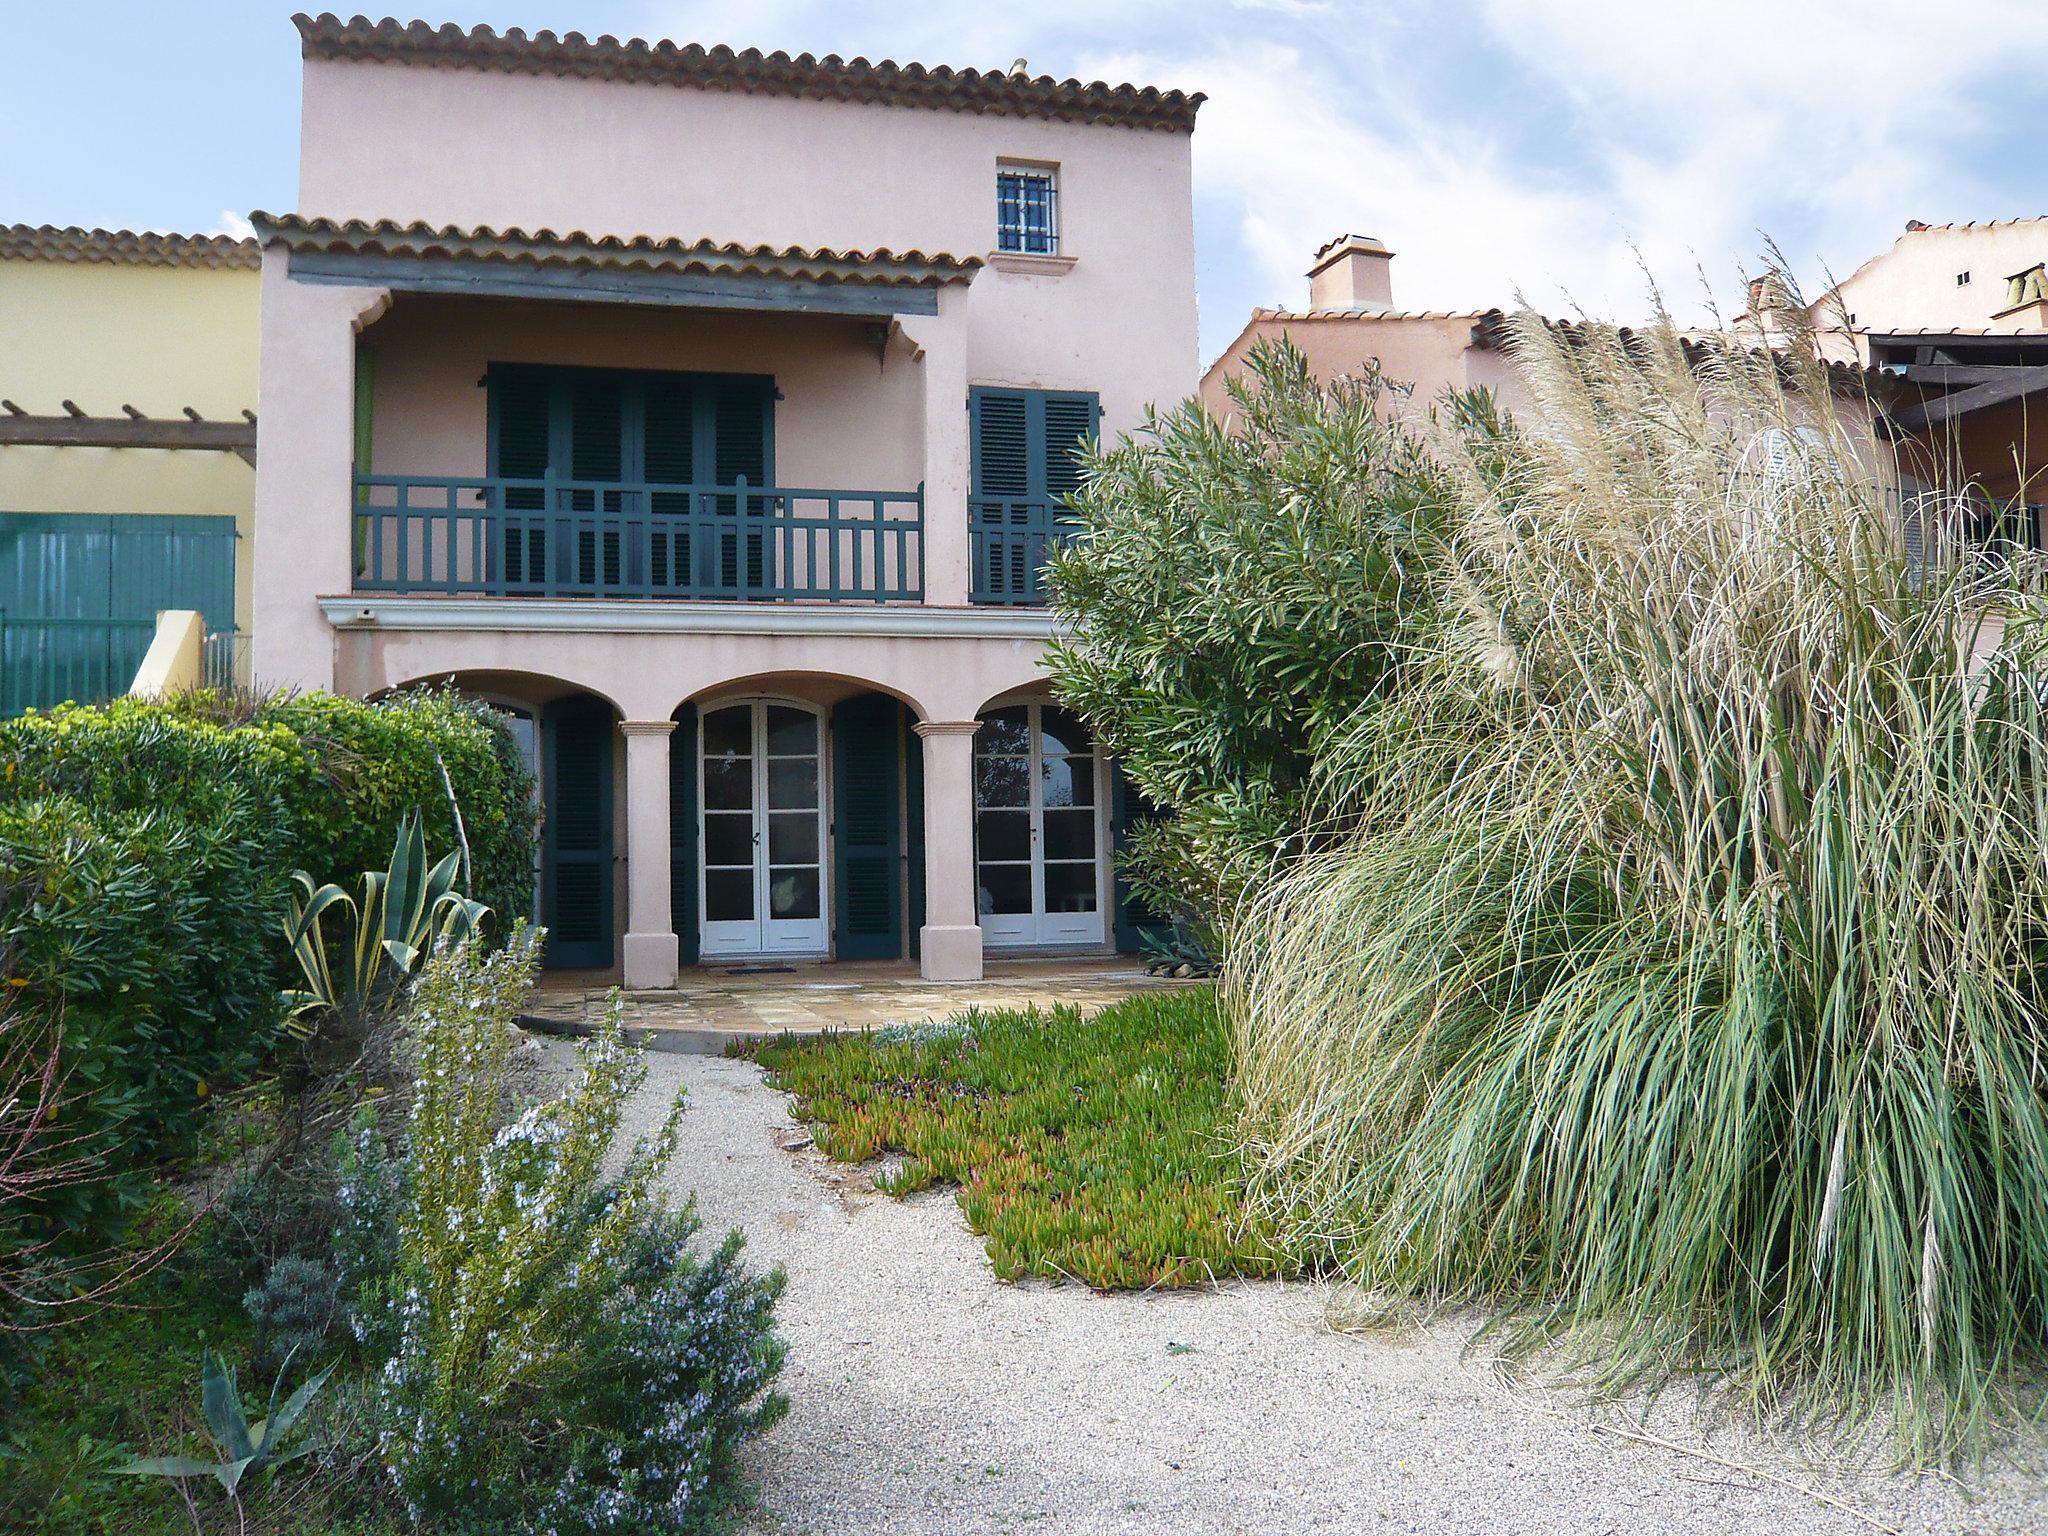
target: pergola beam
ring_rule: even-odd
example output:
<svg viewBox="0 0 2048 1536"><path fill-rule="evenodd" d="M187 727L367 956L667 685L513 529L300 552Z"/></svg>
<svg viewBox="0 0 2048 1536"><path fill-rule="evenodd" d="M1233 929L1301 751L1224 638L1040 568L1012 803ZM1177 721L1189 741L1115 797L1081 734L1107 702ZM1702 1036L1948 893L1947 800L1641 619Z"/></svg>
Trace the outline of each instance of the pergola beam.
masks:
<svg viewBox="0 0 2048 1536"><path fill-rule="evenodd" d="M126 404L120 417L96 417L79 412L56 416L30 415L8 402L9 410L0 416L0 446L96 447L229 452L254 465L258 430L253 415L245 411L241 422L209 422L187 408L186 419L162 419L147 417Z"/></svg>

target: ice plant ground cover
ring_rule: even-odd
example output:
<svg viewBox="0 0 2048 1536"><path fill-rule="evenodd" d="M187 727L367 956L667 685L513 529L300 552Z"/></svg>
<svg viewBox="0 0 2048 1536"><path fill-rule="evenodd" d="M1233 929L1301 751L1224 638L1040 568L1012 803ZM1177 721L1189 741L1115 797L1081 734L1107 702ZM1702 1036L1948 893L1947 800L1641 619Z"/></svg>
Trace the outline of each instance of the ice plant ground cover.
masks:
<svg viewBox="0 0 2048 1536"><path fill-rule="evenodd" d="M1257 1227L1246 1224L1227 1107L1228 1040L1210 988L1133 996L1085 1019L1077 1009L969 1011L950 1025L778 1041L753 1050L829 1156L853 1164L896 1152L905 1160L877 1186L897 1195L951 1182L970 1227L983 1235L997 1274L1009 1280L1028 1274L1075 1279L1100 1288L1198 1284L1219 1276L1275 1274L1282 1266Z"/></svg>
<svg viewBox="0 0 2048 1536"><path fill-rule="evenodd" d="M1349 843L1282 878L1247 924L1227 975L1252 1198L1295 1255L1338 1263L1375 1295L1498 1305L1497 1342L1527 1353L1557 1348L1604 1390L1704 1371L1767 1416L1885 1425L1908 1456L1942 1457L2034 1403L2048 1336L2048 762L2043 627L2018 611L1987 658L1986 609L2004 603L2006 573L1912 525L1869 465L1886 454L1838 412L1819 366L1728 351L1701 366L1666 323L1630 339L1590 326L1568 336L1526 320L1518 352L1538 403L1515 434L1448 449L1463 486L1432 576L1442 624L1424 644L1399 707L1379 710L1326 769L1325 792L1358 823Z"/></svg>

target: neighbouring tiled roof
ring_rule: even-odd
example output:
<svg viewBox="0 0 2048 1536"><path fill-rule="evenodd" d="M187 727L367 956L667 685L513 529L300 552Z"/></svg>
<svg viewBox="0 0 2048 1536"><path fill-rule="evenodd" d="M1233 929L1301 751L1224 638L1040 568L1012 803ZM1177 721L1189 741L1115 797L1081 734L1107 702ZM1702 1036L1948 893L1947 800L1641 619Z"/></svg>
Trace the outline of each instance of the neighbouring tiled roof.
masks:
<svg viewBox="0 0 2048 1536"><path fill-rule="evenodd" d="M500 262L742 276L767 276L819 282L853 281L903 286L934 286L971 281L982 259L939 253L847 250L594 235L580 231L436 227L420 221L340 221L256 212L250 216L262 243L282 242L294 251L455 258Z"/></svg>
<svg viewBox="0 0 2048 1536"><path fill-rule="evenodd" d="M363 60L667 84L720 90L1191 132L1203 94L1003 72L770 52L634 39L491 29L355 17L345 22L328 12L316 17L295 15L307 58Z"/></svg>
<svg viewBox="0 0 2048 1536"><path fill-rule="evenodd" d="M1336 321L1367 323L1462 320L1478 323L1492 317L1503 317L1501 311L1415 311L1369 310L1339 308L1294 310L1274 308L1255 308L1251 320L1289 323L1313 321Z"/></svg>
<svg viewBox="0 0 2048 1536"><path fill-rule="evenodd" d="M0 259L241 269L254 269L260 265L260 251L255 241L227 236L188 235L16 224L0 226Z"/></svg>

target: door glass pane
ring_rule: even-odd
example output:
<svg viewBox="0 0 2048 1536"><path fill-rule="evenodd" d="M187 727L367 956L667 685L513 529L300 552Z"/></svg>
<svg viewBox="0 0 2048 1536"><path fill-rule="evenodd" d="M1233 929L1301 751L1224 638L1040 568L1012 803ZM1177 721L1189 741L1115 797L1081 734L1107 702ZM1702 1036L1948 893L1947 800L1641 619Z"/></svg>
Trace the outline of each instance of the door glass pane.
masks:
<svg viewBox="0 0 2048 1536"><path fill-rule="evenodd" d="M768 765L768 805L771 810L798 809L816 810L818 803L818 766L815 757L781 760L771 759Z"/></svg>
<svg viewBox="0 0 2048 1536"><path fill-rule="evenodd" d="M714 711L704 716L702 724L704 753L707 758L748 755L751 751L752 709L750 705L738 705Z"/></svg>
<svg viewBox="0 0 2048 1536"><path fill-rule="evenodd" d="M751 866L753 861L752 816L746 812L726 812L706 811L704 861L707 866Z"/></svg>
<svg viewBox="0 0 2048 1536"><path fill-rule="evenodd" d="M753 799L753 779L752 760L744 756L716 759L707 759L704 766L705 805L707 810L751 810Z"/></svg>
<svg viewBox="0 0 2048 1536"><path fill-rule="evenodd" d="M766 710L767 750L770 755L818 755L818 719L808 711L777 705L769 705Z"/></svg>
<svg viewBox="0 0 2048 1536"><path fill-rule="evenodd" d="M983 807L1024 807L1029 805L1029 759L1025 757L978 757L975 762L976 796L977 805Z"/></svg>
<svg viewBox="0 0 2048 1536"><path fill-rule="evenodd" d="M1091 806L1094 802L1094 759L1088 755L1074 758L1048 757L1041 764L1041 786L1042 804L1048 808L1063 806Z"/></svg>
<svg viewBox="0 0 2048 1536"><path fill-rule="evenodd" d="M774 865L816 865L819 861L818 818L812 811L774 813L770 818L769 846L769 862Z"/></svg>
<svg viewBox="0 0 2048 1536"><path fill-rule="evenodd" d="M1028 914L1032 911L1030 869L1029 865L983 865L979 872L978 910L985 915L1005 915Z"/></svg>
<svg viewBox="0 0 2048 1536"><path fill-rule="evenodd" d="M1047 863L1044 870L1047 913L1088 913L1096 910L1096 866L1092 861L1087 863Z"/></svg>
<svg viewBox="0 0 2048 1536"><path fill-rule="evenodd" d="M770 919L815 920L820 913L820 888L819 873L816 868L771 871L769 883L769 915Z"/></svg>
<svg viewBox="0 0 2048 1536"><path fill-rule="evenodd" d="M1092 752L1092 738L1081 718L1070 711L1056 706L1046 705L1041 710L1042 751L1048 754L1085 753Z"/></svg>
<svg viewBox="0 0 2048 1536"><path fill-rule="evenodd" d="M1044 820L1044 855L1048 860L1067 859L1094 859L1096 851L1096 823L1094 809L1047 809Z"/></svg>
<svg viewBox="0 0 2048 1536"><path fill-rule="evenodd" d="M705 915L707 921L751 921L754 917L754 872L750 869L707 871L705 877Z"/></svg>
<svg viewBox="0 0 2048 1536"><path fill-rule="evenodd" d="M974 737L976 755L1026 754L1029 749L1028 710L1026 706L1013 706L980 715L981 727Z"/></svg>
<svg viewBox="0 0 2048 1536"><path fill-rule="evenodd" d="M977 817L978 857L984 861L1028 861L1030 855L1029 812L1020 810L982 811Z"/></svg>

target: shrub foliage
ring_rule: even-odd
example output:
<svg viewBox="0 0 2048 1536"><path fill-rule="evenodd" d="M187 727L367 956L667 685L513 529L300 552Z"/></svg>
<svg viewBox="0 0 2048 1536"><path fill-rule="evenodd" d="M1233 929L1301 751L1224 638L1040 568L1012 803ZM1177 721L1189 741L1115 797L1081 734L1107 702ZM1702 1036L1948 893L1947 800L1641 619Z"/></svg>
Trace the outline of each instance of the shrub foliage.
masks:
<svg viewBox="0 0 2048 1536"><path fill-rule="evenodd" d="M1231 389L1236 418L1226 424L1191 401L1095 457L1075 503L1082 533L1052 560L1054 603L1066 631L1051 643L1049 664L1060 696L1083 712L1146 796L1176 814L1167 827L1150 831L1130 874L1147 895L1206 920L1226 919L1238 896L1306 826L1311 767L1332 733L1347 730L1401 669L1406 633L1427 593L1418 556L1439 526L1447 486L1416 433L1400 423L1401 397L1374 369L1319 385L1299 350L1288 344L1257 346ZM1457 402L1457 410L1491 411L1483 397Z"/></svg>
<svg viewBox="0 0 2048 1536"><path fill-rule="evenodd" d="M1229 970L1254 1197L1300 1248L1334 1258L1376 1292L1505 1301L1508 1342L1530 1349L1562 1342L1612 1389L1698 1365L1726 1374L1765 1408L1889 1416L1915 1448L1937 1453L1971 1440L2048 1338L2048 860L2048 727L2039 679L2048 648L2033 621L1986 632L1987 573L1966 559L1922 564L1818 367L1734 353L1693 367L1668 323L1633 340L1589 328L1569 343L1531 320L1520 328L1520 355L1540 404L1529 430L1465 463L1454 535L1432 572L1445 624L1401 709L1368 717L1330 787L1363 808L1357 836L1281 879L1249 922Z"/></svg>
<svg viewBox="0 0 2048 1536"><path fill-rule="evenodd" d="M563 1096L508 1114L513 1019L532 981L533 948L524 936L492 956L466 944L432 960L416 984L408 1025L417 1068L402 1160L356 1159L347 1198L359 1216L347 1241L360 1337L394 1349L381 1381L384 1459L413 1517L436 1530L703 1530L715 1524L734 1493L734 1451L781 1415L785 1402L768 1389L783 1357L770 1325L782 1277L752 1278L740 1268L738 1233L700 1261L687 1252L695 1215L666 1208L656 1184L673 1151L679 1099L660 1128L607 1169L626 1103L646 1071L622 1041L616 1006L605 1030L582 1050L579 1077ZM391 1232L392 1248L366 1263L381 1231Z"/></svg>

